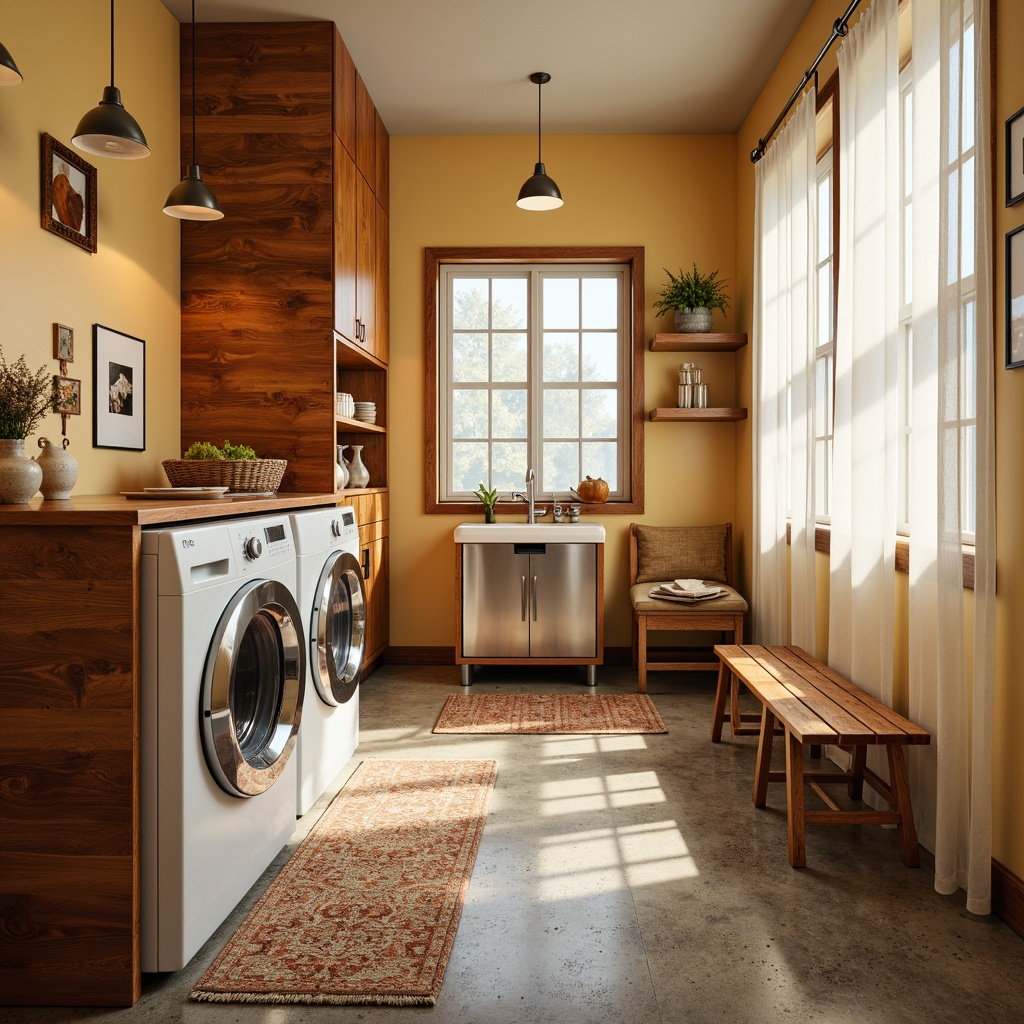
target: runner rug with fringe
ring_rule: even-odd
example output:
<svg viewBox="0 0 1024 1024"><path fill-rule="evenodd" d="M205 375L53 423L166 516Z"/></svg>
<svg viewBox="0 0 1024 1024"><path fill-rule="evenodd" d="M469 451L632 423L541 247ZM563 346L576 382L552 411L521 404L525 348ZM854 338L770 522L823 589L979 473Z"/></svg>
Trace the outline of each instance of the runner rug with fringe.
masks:
<svg viewBox="0 0 1024 1024"><path fill-rule="evenodd" d="M445 734L655 734L668 732L651 699L645 694L519 694L450 695L432 732Z"/></svg>
<svg viewBox="0 0 1024 1024"><path fill-rule="evenodd" d="M192 1000L211 1002L314 1004L435 1005L459 921L496 776L496 760L369 760L362 762L191 993Z"/></svg>

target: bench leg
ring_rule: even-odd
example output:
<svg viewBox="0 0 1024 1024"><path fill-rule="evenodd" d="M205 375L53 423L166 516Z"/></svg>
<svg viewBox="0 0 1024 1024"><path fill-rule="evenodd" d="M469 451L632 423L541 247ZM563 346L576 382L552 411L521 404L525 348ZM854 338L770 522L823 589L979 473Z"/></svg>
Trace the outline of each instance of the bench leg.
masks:
<svg viewBox="0 0 1024 1024"><path fill-rule="evenodd" d="M910 797L909 785L902 744L888 744L887 748L890 774L890 786L896 801L900 819L897 831L901 859L906 867L920 867L918 844Z"/></svg>
<svg viewBox="0 0 1024 1024"><path fill-rule="evenodd" d="M713 743L721 742L721 736L724 720L727 692L730 685L731 672L724 662L720 662L720 668L714 705L711 738Z"/></svg>
<svg viewBox="0 0 1024 1024"><path fill-rule="evenodd" d="M851 780L848 787L848 794L851 799L861 800L863 796L863 789L864 779L863 774L866 762L867 749L865 744L853 746L852 752L851 773Z"/></svg>
<svg viewBox="0 0 1024 1024"><path fill-rule="evenodd" d="M786 770L787 792L788 849L790 867L797 868L806 866L804 791L803 768L803 744L786 729Z"/></svg>
<svg viewBox="0 0 1024 1024"><path fill-rule="evenodd" d="M755 773L753 802L755 807L765 807L766 803L775 726L775 717L766 704L762 710L762 722L758 745Z"/></svg>

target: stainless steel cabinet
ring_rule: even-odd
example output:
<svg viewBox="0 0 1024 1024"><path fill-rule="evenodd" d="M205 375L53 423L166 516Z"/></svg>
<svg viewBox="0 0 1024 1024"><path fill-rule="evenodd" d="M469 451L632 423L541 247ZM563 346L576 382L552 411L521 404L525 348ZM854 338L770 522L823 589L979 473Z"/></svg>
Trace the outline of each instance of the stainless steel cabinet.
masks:
<svg viewBox="0 0 1024 1024"><path fill-rule="evenodd" d="M481 659L595 662L600 658L599 644L601 611L599 607L599 544L585 543L514 544L462 544L461 641L460 661Z"/></svg>

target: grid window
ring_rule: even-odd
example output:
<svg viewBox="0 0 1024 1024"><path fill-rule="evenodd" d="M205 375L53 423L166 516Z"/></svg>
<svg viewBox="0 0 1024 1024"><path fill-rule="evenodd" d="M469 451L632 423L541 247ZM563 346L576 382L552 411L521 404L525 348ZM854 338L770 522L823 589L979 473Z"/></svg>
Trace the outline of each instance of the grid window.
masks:
<svg viewBox="0 0 1024 1024"><path fill-rule="evenodd" d="M834 151L830 148L819 159L817 165L817 189L815 268L816 291L815 336L814 461L815 496L814 507L816 522L825 523L830 522L833 437L834 371L834 268L833 205L834 185L832 160Z"/></svg>
<svg viewBox="0 0 1024 1024"><path fill-rule="evenodd" d="M508 265L442 264L439 270L438 353L439 404L438 413L439 501L468 501L481 482L502 492L522 488L527 469L535 469L537 497L566 498L584 476L603 477L609 485L609 501L631 501L631 268L625 264L573 265L539 263Z"/></svg>

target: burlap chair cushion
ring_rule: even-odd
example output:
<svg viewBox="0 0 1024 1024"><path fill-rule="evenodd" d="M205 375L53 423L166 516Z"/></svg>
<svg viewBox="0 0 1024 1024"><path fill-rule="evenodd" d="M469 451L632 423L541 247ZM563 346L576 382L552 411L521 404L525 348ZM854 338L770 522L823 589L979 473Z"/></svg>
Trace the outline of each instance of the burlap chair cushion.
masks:
<svg viewBox="0 0 1024 1024"><path fill-rule="evenodd" d="M697 612L745 612L749 609L746 601L735 589L723 584L726 594L712 599L690 603L652 598L648 594L658 583L649 581L634 585L630 590L630 600L633 607L637 612L659 612L674 613ZM713 582L706 579L705 582Z"/></svg>
<svg viewBox="0 0 1024 1024"><path fill-rule="evenodd" d="M709 582L726 583L726 559L725 544L727 524L705 526L657 527L636 525L637 559L637 583L656 582L695 578Z"/></svg>

